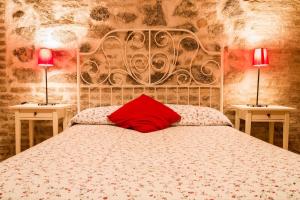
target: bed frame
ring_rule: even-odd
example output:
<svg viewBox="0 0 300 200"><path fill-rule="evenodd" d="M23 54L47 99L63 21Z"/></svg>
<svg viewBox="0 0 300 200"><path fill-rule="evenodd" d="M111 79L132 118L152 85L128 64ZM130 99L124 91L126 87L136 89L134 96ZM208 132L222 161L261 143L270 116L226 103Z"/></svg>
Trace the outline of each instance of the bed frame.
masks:
<svg viewBox="0 0 300 200"><path fill-rule="evenodd" d="M123 104L143 93L147 94L164 103L181 104L189 104L214 107L223 112L223 46L220 51L208 51L202 44L198 37L191 31L184 29L178 29L169 28L165 29L119 29L111 31L101 38L97 44L91 44L92 51L78 53L77 60L77 108L78 112L84 107L91 107L105 105Z"/></svg>

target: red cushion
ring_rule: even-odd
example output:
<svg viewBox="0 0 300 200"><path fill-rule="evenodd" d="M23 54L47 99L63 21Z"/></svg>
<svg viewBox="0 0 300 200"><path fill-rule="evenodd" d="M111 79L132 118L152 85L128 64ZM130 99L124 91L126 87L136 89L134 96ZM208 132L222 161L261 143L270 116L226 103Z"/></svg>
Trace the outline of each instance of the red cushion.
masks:
<svg viewBox="0 0 300 200"><path fill-rule="evenodd" d="M109 120L115 123L117 126L125 128L132 129L145 133L160 130L169 127L173 123L177 122L181 119L180 115L179 115L170 108L146 95L141 95L141 96L129 102L108 116Z"/></svg>

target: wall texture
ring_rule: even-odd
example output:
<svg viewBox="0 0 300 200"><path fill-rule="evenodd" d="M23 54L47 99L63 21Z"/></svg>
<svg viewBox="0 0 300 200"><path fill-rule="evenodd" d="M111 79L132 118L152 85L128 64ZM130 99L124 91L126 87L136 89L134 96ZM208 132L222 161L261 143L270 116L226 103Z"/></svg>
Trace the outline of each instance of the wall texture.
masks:
<svg viewBox="0 0 300 200"><path fill-rule="evenodd" d="M1 160L9 156L10 154L8 146L9 142L10 144L7 122L7 115L8 111L7 110L8 100L6 95L7 93L7 86L5 58L6 56L5 51L6 53L5 42L5 24L4 20L5 12L5 5L4 0L0 1L0 122L1 120L0 127L0 160Z"/></svg>
<svg viewBox="0 0 300 200"><path fill-rule="evenodd" d="M97 40L109 31L118 28L167 27L185 28L195 33L209 50L220 50L220 46L227 46L225 73L225 100L226 114L233 120L233 113L230 109L230 105L235 104L251 103L255 101L257 71L251 64L251 49L258 47L265 47L269 49L270 59L270 66L262 70L261 94L260 101L264 103L288 105L300 109L300 50L297 45L300 41L300 0L294 0L203 0L127 0L123 1L111 0L94 1L74 0L63 1L57 0L7 0L6 5L1 1L0 8L0 161L14 154L14 128L13 113L6 108L11 105L26 101L42 102L44 97L44 72L36 66L36 49L40 47L59 48L55 53L55 67L49 72L49 92L52 102L58 102L75 103L75 59L73 50L76 41L80 41L80 48L82 52L90 51ZM294 112L291 117L290 144L290 150L300 153L300 112ZM36 136L35 142L38 143L51 136L51 126L47 123L42 123L35 128ZM253 132L258 133L254 136L267 140L266 124L253 126ZM276 128L275 144L280 145L282 134L282 126L278 124ZM24 138L22 142L23 148L27 148L28 141L26 137L27 125L25 122L23 128Z"/></svg>

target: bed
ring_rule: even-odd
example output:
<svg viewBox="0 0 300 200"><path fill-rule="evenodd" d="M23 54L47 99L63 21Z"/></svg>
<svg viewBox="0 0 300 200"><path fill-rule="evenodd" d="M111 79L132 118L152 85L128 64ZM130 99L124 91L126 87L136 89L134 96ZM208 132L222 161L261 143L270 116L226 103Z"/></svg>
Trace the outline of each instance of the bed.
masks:
<svg viewBox="0 0 300 200"><path fill-rule="evenodd" d="M111 199L115 200L132 199L138 200L157 199L179 200L188 199L300 199L300 159L298 155L261 141L232 128L232 124L223 114L223 52L207 51L194 33L180 29L143 29L141 30L114 30L102 38L94 51L81 54L77 67L77 106L78 114L71 120L70 127L60 134L0 163L0 199ZM106 115L119 107L113 104L124 104L142 93L147 94L171 107L183 116L181 121L166 129L146 134L118 127L108 121Z"/></svg>
<svg viewBox="0 0 300 200"><path fill-rule="evenodd" d="M176 126L153 133L144 134L110 125L92 125L78 124L68 129L61 134L48 140L5 161L0 164L0 199L122 199L170 199L174 200L189 199L300 199L300 159L298 155L279 148L242 133L228 126Z"/></svg>

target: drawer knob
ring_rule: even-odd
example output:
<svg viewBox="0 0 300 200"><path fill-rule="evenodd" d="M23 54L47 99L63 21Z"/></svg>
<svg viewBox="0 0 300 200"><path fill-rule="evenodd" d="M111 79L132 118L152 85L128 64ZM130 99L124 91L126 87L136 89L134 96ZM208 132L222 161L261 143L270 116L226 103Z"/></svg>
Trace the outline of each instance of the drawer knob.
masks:
<svg viewBox="0 0 300 200"><path fill-rule="evenodd" d="M267 115L270 119L271 114L267 114Z"/></svg>
<svg viewBox="0 0 300 200"><path fill-rule="evenodd" d="M38 115L37 114L37 112L34 112L34 116Z"/></svg>

